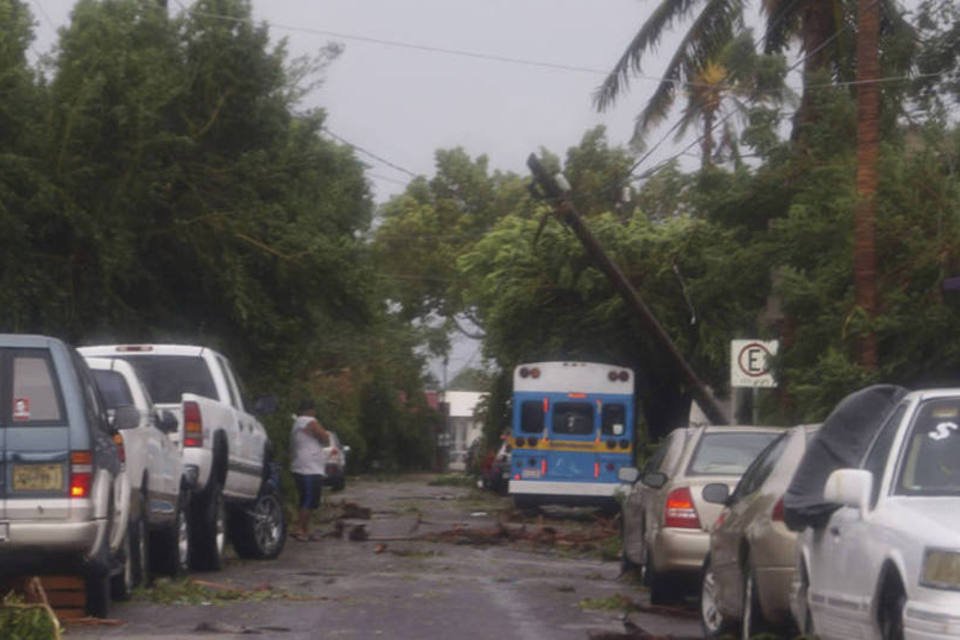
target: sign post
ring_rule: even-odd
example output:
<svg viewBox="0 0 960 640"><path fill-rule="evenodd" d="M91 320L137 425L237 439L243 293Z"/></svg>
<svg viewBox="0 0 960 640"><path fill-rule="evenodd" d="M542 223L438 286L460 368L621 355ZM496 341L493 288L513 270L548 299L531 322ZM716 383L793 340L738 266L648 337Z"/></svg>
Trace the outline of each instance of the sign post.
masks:
<svg viewBox="0 0 960 640"><path fill-rule="evenodd" d="M778 384L770 369L769 359L777 354L779 344L777 340L766 341L745 339L747 340L731 340L731 388L744 387L753 389L753 423L757 424L757 388L775 388Z"/></svg>

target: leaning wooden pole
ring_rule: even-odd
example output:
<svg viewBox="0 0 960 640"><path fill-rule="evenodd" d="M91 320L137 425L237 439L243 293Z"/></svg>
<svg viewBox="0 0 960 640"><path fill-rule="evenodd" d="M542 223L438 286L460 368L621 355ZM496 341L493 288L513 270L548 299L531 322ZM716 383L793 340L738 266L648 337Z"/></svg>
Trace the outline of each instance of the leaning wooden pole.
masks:
<svg viewBox="0 0 960 640"><path fill-rule="evenodd" d="M593 235L585 225L568 196L546 172L536 155L530 154L527 163L537 183L543 191L555 204L555 215L575 233L596 267L607 277L621 296L637 314L638 319L654 340L667 355L677 371L691 390L692 395L711 422L719 425L728 424L728 418L707 387L694 372L638 293L620 269L606 254Z"/></svg>

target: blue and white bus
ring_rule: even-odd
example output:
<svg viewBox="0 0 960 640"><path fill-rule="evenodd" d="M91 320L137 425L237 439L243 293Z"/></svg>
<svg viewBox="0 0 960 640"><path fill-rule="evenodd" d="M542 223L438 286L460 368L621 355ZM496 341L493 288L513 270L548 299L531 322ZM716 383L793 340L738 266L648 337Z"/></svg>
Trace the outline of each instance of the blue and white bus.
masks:
<svg viewBox="0 0 960 640"><path fill-rule="evenodd" d="M547 503L615 506L615 491L621 486L618 480L618 468L633 465L635 434L634 372L628 368L612 365L582 362L540 362L519 365L514 369L513 384L511 477L508 489L518 507L525 508Z"/></svg>

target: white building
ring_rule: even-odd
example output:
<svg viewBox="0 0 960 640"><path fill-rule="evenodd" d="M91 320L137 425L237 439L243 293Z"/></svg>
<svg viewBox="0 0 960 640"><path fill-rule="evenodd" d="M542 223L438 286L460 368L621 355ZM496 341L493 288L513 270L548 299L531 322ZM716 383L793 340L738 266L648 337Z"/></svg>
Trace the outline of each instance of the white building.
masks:
<svg viewBox="0 0 960 640"><path fill-rule="evenodd" d="M448 442L450 443L449 470L465 470L467 452L471 444L480 438L482 433L482 424L476 416L476 409L479 402L488 394L474 391L446 391L444 400L449 405L449 413L447 423Z"/></svg>

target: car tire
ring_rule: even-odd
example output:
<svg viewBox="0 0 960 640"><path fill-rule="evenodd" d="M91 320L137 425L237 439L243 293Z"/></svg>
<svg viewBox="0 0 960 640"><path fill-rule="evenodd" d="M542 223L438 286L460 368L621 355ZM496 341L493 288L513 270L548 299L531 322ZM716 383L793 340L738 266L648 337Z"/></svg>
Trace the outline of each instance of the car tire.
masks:
<svg viewBox="0 0 960 640"><path fill-rule="evenodd" d="M904 628L903 615L906 602L906 595L902 585L899 580L891 580L883 587L878 613L878 619L882 640L904 640Z"/></svg>
<svg viewBox="0 0 960 640"><path fill-rule="evenodd" d="M716 581L709 553L705 558L701 574L701 584L699 606L701 626L704 638L713 639L724 637L729 635L733 629L733 624L719 612L716 600Z"/></svg>
<svg viewBox="0 0 960 640"><path fill-rule="evenodd" d="M668 605L673 604L678 600L678 595L675 583L671 579L669 575L659 572L655 568L653 555L648 551L644 565L644 581L649 590L651 604L656 605Z"/></svg>
<svg viewBox="0 0 960 640"><path fill-rule="evenodd" d="M769 631L768 625L763 617L759 597L759 592L757 588L755 571L747 564L744 571L744 580L742 592L742 599L741 640L749 640L755 635Z"/></svg>
<svg viewBox="0 0 960 640"><path fill-rule="evenodd" d="M170 527L156 533L151 550L152 568L158 573L175 578L185 574L188 568L190 543L188 510L189 494L185 491L180 492L175 509L174 520Z"/></svg>
<svg viewBox="0 0 960 640"><path fill-rule="evenodd" d="M85 610L89 616L97 618L105 618L109 616L111 600L111 581L108 571L97 568L89 571L85 577Z"/></svg>
<svg viewBox="0 0 960 640"><path fill-rule="evenodd" d="M287 525L282 502L276 490L265 481L259 496L250 506L233 511L230 520L230 530L233 546L240 558L267 559L275 558L282 552L287 536Z"/></svg>
<svg viewBox="0 0 960 640"><path fill-rule="evenodd" d="M207 488L190 506L189 531L190 538L189 545L190 568L201 571L216 571L222 569L226 534L226 513L222 485L219 480L211 478Z"/></svg>
<svg viewBox="0 0 960 640"><path fill-rule="evenodd" d="M801 636L808 637L814 637L815 631L812 614L809 604L809 576L805 564L801 564L800 569L800 580L796 599L797 615L796 624Z"/></svg>

